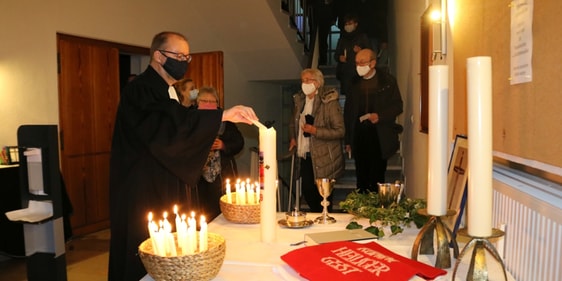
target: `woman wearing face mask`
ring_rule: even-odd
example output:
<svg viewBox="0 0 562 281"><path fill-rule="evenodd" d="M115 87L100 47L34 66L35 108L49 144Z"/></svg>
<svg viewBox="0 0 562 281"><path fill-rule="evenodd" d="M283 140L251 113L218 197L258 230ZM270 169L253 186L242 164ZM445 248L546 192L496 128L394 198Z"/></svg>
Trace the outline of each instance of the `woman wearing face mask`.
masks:
<svg viewBox="0 0 562 281"><path fill-rule="evenodd" d="M196 101L199 90L195 89L195 85L192 79L188 78L183 78L174 84L176 91L181 94L177 97L180 99L180 103L183 105L187 107L195 106L196 105Z"/></svg>
<svg viewBox="0 0 562 281"><path fill-rule="evenodd" d="M371 48L370 40L366 34L358 30L358 26L359 24L356 16L352 15L346 15L344 18L345 23L344 30L341 30L341 34L334 54L334 57L337 62L336 72L336 76L340 83L341 94L346 95L350 92L351 82L357 75L355 68L355 59L356 53L365 48Z"/></svg>
<svg viewBox="0 0 562 281"><path fill-rule="evenodd" d="M289 150L296 148L297 160L297 174L301 176L302 192L311 212L322 212L323 208L320 204L322 200L315 183L316 178L326 178L335 179L341 176L344 170L344 163L342 141L345 134L344 122L338 94L336 90L324 88L324 81L323 74L317 69L309 69L301 71L302 90L293 96L294 102L294 108L293 117L290 121L289 127L290 143Z"/></svg>

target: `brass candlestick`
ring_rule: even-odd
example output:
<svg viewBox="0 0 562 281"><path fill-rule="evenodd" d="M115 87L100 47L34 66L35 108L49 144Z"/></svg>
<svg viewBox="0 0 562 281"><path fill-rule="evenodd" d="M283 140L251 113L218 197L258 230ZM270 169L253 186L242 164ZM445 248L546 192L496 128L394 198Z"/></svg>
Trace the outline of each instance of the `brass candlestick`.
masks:
<svg viewBox="0 0 562 281"><path fill-rule="evenodd" d="M459 255L458 245L452 234L451 230L444 224L439 216L431 216L428 222L422 227L415 240L412 250L411 256L413 260L417 260L418 252L422 254L434 254L434 247L433 245L434 231L437 235L437 253L435 267L443 269L451 267L450 246L451 245L454 251L454 256L456 259ZM427 209L421 209L417 212L422 215L428 216ZM446 216L451 216L457 213L453 210L448 210Z"/></svg>
<svg viewBox="0 0 562 281"><path fill-rule="evenodd" d="M503 236L504 232L498 229L493 228L492 233L490 237L473 237L469 235L467 229L461 229L457 232L461 235L471 237L470 241L462 250L456 262L452 277L453 281L455 278L456 272L464 254L472 247L474 246L474 250L473 250L470 264L466 280L469 281L488 281L488 273L486 264L485 251L486 249L501 265L505 280L508 280L505 266L498 252L488 239L493 238L498 238Z"/></svg>

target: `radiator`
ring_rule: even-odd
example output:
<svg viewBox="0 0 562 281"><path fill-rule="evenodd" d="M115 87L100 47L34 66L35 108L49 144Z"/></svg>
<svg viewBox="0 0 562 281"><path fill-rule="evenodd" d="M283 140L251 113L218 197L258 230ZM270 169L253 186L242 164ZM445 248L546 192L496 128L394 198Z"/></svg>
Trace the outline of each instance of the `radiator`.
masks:
<svg viewBox="0 0 562 281"><path fill-rule="evenodd" d="M496 245L507 269L517 281L557 281L562 280L562 251L562 187L552 183L503 167L494 166L493 218L493 224L498 228L505 224L505 235Z"/></svg>

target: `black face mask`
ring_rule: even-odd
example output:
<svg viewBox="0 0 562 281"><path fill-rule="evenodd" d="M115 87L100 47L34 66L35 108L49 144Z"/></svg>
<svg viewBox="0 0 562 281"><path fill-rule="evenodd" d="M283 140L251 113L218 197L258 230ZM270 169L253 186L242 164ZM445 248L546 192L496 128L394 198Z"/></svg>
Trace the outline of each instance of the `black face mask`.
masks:
<svg viewBox="0 0 562 281"><path fill-rule="evenodd" d="M166 56L166 61L163 66L164 70L171 76L176 80L178 80L182 79L187 71L188 67L188 62L186 61L182 61Z"/></svg>

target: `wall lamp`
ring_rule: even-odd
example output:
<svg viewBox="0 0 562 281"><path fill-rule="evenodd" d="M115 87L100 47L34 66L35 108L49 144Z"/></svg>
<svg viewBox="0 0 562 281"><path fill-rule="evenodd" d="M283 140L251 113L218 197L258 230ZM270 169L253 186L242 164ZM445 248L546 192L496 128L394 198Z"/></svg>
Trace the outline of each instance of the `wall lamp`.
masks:
<svg viewBox="0 0 562 281"><path fill-rule="evenodd" d="M440 4L438 8L431 14L431 18L433 22L434 26L432 34L433 34L433 60L437 59L437 55L440 55L441 60L447 53L447 0L440 0Z"/></svg>

